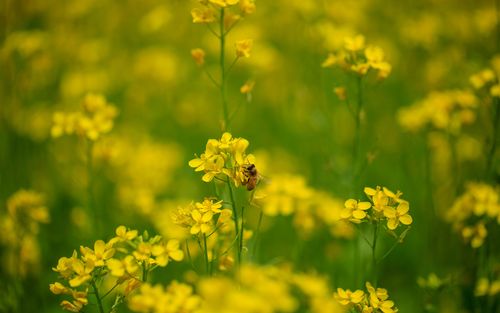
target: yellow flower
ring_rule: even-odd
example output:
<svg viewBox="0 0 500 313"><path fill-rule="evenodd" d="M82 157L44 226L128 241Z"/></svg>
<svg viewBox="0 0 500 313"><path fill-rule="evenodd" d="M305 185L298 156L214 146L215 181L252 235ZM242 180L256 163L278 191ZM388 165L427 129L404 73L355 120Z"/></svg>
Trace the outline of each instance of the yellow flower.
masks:
<svg viewBox="0 0 500 313"><path fill-rule="evenodd" d="M369 209L371 207L371 203L367 202L359 202L356 200L352 199L348 199L345 203L345 207L341 212L340 214L342 219L348 219L353 222L356 223L360 223L362 219L363 219L368 215L365 211Z"/></svg>
<svg viewBox="0 0 500 313"><path fill-rule="evenodd" d="M124 259L120 260L112 258L106 261L106 264L109 270L111 275L120 278L126 275L126 274L134 276L138 272L140 268L135 259L132 255L127 255Z"/></svg>
<svg viewBox="0 0 500 313"><path fill-rule="evenodd" d="M216 21L215 13L213 9L211 8L205 7L207 8L195 8L191 10L192 19L193 23L212 23Z"/></svg>
<svg viewBox="0 0 500 313"><path fill-rule="evenodd" d="M360 75L366 75L366 74L371 66L367 63L358 63L351 66L351 71L352 71Z"/></svg>
<svg viewBox="0 0 500 313"><path fill-rule="evenodd" d="M70 286L74 288L79 286L83 284L91 279L91 277L90 273L94 270L94 266L93 262L89 260L89 261L84 263L80 260L77 259L72 261L72 268L75 275L69 282Z"/></svg>
<svg viewBox="0 0 500 313"><path fill-rule="evenodd" d="M140 262L145 262L148 264L154 264L154 259L151 258L152 250L152 244L148 242L140 242L135 251L132 253L136 260Z"/></svg>
<svg viewBox="0 0 500 313"><path fill-rule="evenodd" d="M383 212L388 205L389 203L389 198L382 190L378 185L376 189L374 189L369 187L365 187L364 190L365 194L372 200L374 210L378 212Z"/></svg>
<svg viewBox="0 0 500 313"><path fill-rule="evenodd" d="M56 282L54 283L49 285L49 287L50 291L54 294L67 294L71 293L71 289L70 289L58 282Z"/></svg>
<svg viewBox="0 0 500 313"><path fill-rule="evenodd" d="M86 261L92 261L96 267L100 267L105 265L105 261L110 258L114 255L115 251L111 244L107 244L101 240L97 240L94 245L94 250L90 249L91 248L81 246L80 251L82 255L82 259Z"/></svg>
<svg viewBox="0 0 500 313"><path fill-rule="evenodd" d="M476 225L471 227L464 227L462 230L462 235L465 240L468 241L470 240L472 248L478 248L482 246L484 242L484 240L487 236L488 233L485 225L481 222Z"/></svg>
<svg viewBox="0 0 500 313"><path fill-rule="evenodd" d="M359 51L363 49L365 45L365 37L362 35L357 35L354 37L346 37L344 40L344 48L349 51L354 52Z"/></svg>
<svg viewBox="0 0 500 313"><path fill-rule="evenodd" d="M369 293L369 300L370 304L373 309L377 309L385 313L394 313L398 311L394 306L394 301L388 300L389 296L387 290L383 288L379 288L375 289L371 284L372 283L367 282L366 287Z"/></svg>
<svg viewBox="0 0 500 313"><path fill-rule="evenodd" d="M383 61L384 57L384 53L382 49L380 47L376 46L370 46L365 49L364 53L367 60L370 65L379 63Z"/></svg>
<svg viewBox="0 0 500 313"><path fill-rule="evenodd" d="M138 231L136 230L126 230L128 229L124 226L122 225L118 227L117 228L115 232L117 236L116 238L119 238L119 241L128 241L132 240L137 237L138 233Z"/></svg>
<svg viewBox="0 0 500 313"><path fill-rule="evenodd" d="M334 295L338 302L343 305L356 304L358 304L362 302L365 298L365 296L364 291L360 290L355 290L353 293L350 289L345 290L341 288L337 288L337 292Z"/></svg>
<svg viewBox="0 0 500 313"><path fill-rule="evenodd" d="M346 88L344 87L335 87L334 89L334 93L335 93L339 100L343 101L347 99L347 95Z"/></svg>
<svg viewBox="0 0 500 313"><path fill-rule="evenodd" d="M199 210L194 210L191 212L191 216L195 223L195 224L191 226L190 232L193 236L201 232L202 234L206 234L207 233L211 230L211 226L213 214L212 212L207 212L203 214L201 214Z"/></svg>
<svg viewBox="0 0 500 313"><path fill-rule="evenodd" d="M179 247L180 245L178 240L169 240L166 245L163 243L153 246L152 253L155 256L156 264L163 267L168 264L169 259L176 261L180 261L183 259L184 255L183 251Z"/></svg>
<svg viewBox="0 0 500 313"><path fill-rule="evenodd" d="M71 312L79 312L82 310L83 306L83 305L81 302L77 301L70 302L66 300L63 300L60 305L63 309L68 311Z"/></svg>
<svg viewBox="0 0 500 313"><path fill-rule="evenodd" d="M235 43L237 57L250 57L250 52L253 44L253 40L251 39L246 39L244 40L240 40Z"/></svg>
<svg viewBox="0 0 500 313"><path fill-rule="evenodd" d="M321 66L327 68L325 67L330 67L336 64L337 64L339 58L338 57L338 56L332 53L329 53L326 60L321 64Z"/></svg>
<svg viewBox="0 0 500 313"><path fill-rule="evenodd" d="M491 96L500 98L500 84L496 84L494 85L490 88L490 92Z"/></svg>
<svg viewBox="0 0 500 313"><path fill-rule="evenodd" d="M254 87L255 83L254 81L247 81L244 85L240 87L240 92L243 94L247 94L251 93Z"/></svg>
<svg viewBox="0 0 500 313"><path fill-rule="evenodd" d="M221 200L214 203L214 199L210 198L205 198L203 202L196 202L195 206L200 212L201 213L211 212L214 214L220 213L221 211L222 203L223 201Z"/></svg>
<svg viewBox="0 0 500 313"><path fill-rule="evenodd" d="M64 278L68 278L72 275L73 271L73 262L78 259L77 258L77 252L73 250L73 254L71 258L63 257L61 257L58 261L57 267L53 269L52 267L53 271L57 272Z"/></svg>
<svg viewBox="0 0 500 313"><path fill-rule="evenodd" d="M240 9L242 13L242 14L247 15L255 13L256 9L255 0L240 0Z"/></svg>
<svg viewBox="0 0 500 313"><path fill-rule="evenodd" d="M205 62L205 52L203 49L197 48L191 50L191 55L197 65L203 65Z"/></svg>
<svg viewBox="0 0 500 313"><path fill-rule="evenodd" d="M384 211L384 216L388 218L387 226L390 230L394 230L398 227L399 223L406 225L410 225L413 221L411 216L408 214L409 208L409 202L400 202L396 209L390 207L386 207Z"/></svg>
<svg viewBox="0 0 500 313"><path fill-rule="evenodd" d="M475 74L470 77L470 82L473 86L476 89L480 89L487 84L495 80L495 74L493 70L489 69L485 69Z"/></svg>
<svg viewBox="0 0 500 313"><path fill-rule="evenodd" d="M233 5L238 4L240 0L207 0L211 3L222 8Z"/></svg>

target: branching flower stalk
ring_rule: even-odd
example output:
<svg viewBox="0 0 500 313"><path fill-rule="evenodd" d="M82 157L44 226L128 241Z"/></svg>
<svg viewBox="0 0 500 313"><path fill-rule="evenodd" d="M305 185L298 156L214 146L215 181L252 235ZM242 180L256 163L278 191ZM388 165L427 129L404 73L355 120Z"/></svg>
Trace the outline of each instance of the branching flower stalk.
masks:
<svg viewBox="0 0 500 313"><path fill-rule="evenodd" d="M376 286L378 271L378 265L388 254L392 252L396 245L402 242L406 235L413 221L412 217L408 214L409 208L409 203L405 200L401 199L402 192L394 193L386 188L377 187L375 188L365 187L364 191L370 202L363 202L353 199L348 199L345 203L345 208L341 213L341 218L357 225L364 223L370 223L373 234L371 241L367 238L360 227L357 227L360 234L371 250L371 278ZM394 245L378 259L377 256L377 250L381 227L386 229L387 233L395 237L396 241ZM404 230L398 234L394 231L401 225L406 226Z"/></svg>

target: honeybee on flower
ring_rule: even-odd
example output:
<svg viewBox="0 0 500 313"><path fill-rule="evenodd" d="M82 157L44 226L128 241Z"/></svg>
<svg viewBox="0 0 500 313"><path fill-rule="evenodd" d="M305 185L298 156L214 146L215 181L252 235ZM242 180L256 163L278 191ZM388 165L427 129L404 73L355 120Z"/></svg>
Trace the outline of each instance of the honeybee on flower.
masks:
<svg viewBox="0 0 500 313"><path fill-rule="evenodd" d="M255 157L251 154L246 154L246 150L249 145L248 139L240 138L236 138L227 132L221 136L220 140L210 138L207 142L205 151L198 157L189 161L189 166L195 169L195 171L203 171L202 181L211 182L214 178L221 181L227 181L228 178L236 187L243 186L247 186L248 191L254 189L258 179L258 175L255 166Z"/></svg>

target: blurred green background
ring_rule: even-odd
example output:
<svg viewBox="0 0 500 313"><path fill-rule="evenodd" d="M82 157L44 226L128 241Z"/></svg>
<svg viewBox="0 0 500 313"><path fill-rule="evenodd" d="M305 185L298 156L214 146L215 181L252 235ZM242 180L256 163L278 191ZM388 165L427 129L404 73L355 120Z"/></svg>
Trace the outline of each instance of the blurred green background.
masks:
<svg viewBox="0 0 500 313"><path fill-rule="evenodd" d="M218 42L205 26L192 23L190 12L197 1L173 0L112 1L82 0L69 1L37 0L23 1L3 0L0 9L0 215L5 215L7 198L20 189L32 189L44 194L51 222L42 225L37 237L40 255L23 277L14 276L6 264L0 270L0 300L7 309L19 290L23 290L18 312L58 312L60 299L49 292L48 285L58 276L51 270L61 256L68 256L81 245L89 246L98 238L110 238L120 224L172 237L164 210L213 194L213 186L203 184L186 162L203 151L207 138L221 138L221 116L219 92L191 58L190 49L203 48L206 52L206 69L217 72ZM433 272L458 282L475 254L442 218L458 194L449 187L456 175L428 145L425 133L408 133L398 124L397 111L426 97L432 90L469 89L469 76L488 66L498 50L498 1L464 1L442 0L408 1L326 1L279 0L256 2L258 8L228 35L227 54L232 55L235 40L253 38L252 56L237 63L228 79L227 96L230 107L241 107L232 123L231 132L250 141L249 151L262 161L261 174L272 182L274 174L289 173L304 178L310 188L321 190L338 199L363 198L362 189L353 190L351 153L355 127L346 105L333 92L334 87L346 86L348 96L356 94L355 81L341 70L320 67L330 52L342 46L344 37L362 33L368 42L382 47L393 73L385 81L367 80L363 87L365 107L361 132L362 154L370 158L360 180L360 186L386 186L394 191L401 190L409 203L414 221L406 240L384 261L378 280L388 290L402 312L423 312L427 295L417 286L417 278ZM295 270L328 274L332 287L359 288L353 281L355 264L367 258L367 251L354 255L361 241L334 238L323 228L304 239L291 223L291 217L266 217L258 263L265 264L293 258ZM76 111L87 92L101 93L120 110L112 131L95 148L95 201L104 213L102 234L93 233L89 218L85 215L86 195L85 143L75 137L51 138L52 114L57 111ZM481 153L461 163L461 182L483 179L490 131L480 119L468 130ZM439 298L447 312L466 310L468 300L462 289L449 287ZM176 263L165 277L158 273L154 281L181 276L187 266ZM250 102L238 89L249 80L256 81ZM2 258L8 251L2 248Z"/></svg>

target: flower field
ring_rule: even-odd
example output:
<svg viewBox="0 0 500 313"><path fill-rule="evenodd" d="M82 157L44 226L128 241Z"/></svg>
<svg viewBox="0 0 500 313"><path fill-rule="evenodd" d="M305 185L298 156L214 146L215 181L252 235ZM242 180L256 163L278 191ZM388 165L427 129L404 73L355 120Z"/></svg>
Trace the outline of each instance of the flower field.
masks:
<svg viewBox="0 0 500 313"><path fill-rule="evenodd" d="M4 0L0 10L0 312L171 313L333 313L500 312L500 32L500 0L459 1L445 0L402 1L274 0L174 0L108 1Z"/></svg>

